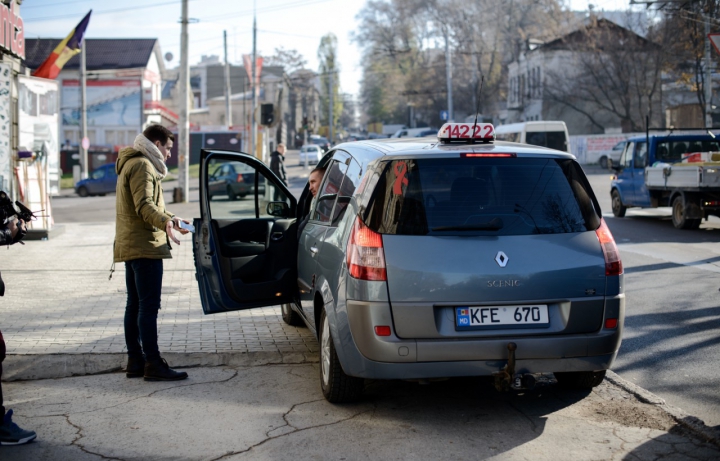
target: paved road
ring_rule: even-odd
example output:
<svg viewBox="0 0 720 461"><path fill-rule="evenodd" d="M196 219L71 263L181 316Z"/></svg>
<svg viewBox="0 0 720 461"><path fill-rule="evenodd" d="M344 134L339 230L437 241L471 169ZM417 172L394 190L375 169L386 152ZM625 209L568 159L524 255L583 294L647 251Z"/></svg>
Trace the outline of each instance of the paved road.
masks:
<svg viewBox="0 0 720 461"><path fill-rule="evenodd" d="M21 447L0 447L0 459L13 461L178 460L468 460L490 459L499 461L532 460L559 461L689 459L710 461L720 459L719 447L690 438L661 408L643 402L607 381L590 392L561 391L551 383L541 383L534 391L498 393L486 379L456 379L424 385L401 381L369 381L364 399L356 404L334 405L323 400L318 388L319 365L307 363L204 368L189 368L189 380L169 383L151 383L118 374L6 383L21 425L38 431L38 441Z"/></svg>
<svg viewBox="0 0 720 461"><path fill-rule="evenodd" d="M588 170L591 183L599 200L608 224L619 246L625 269L626 315L624 338L614 369L619 375L664 398L670 403L698 416L710 426L720 426L720 292L720 220L714 217L702 224L699 230L677 230L672 226L669 208L650 210L628 210L626 218L614 218L611 212L609 190L610 174L596 170Z"/></svg>

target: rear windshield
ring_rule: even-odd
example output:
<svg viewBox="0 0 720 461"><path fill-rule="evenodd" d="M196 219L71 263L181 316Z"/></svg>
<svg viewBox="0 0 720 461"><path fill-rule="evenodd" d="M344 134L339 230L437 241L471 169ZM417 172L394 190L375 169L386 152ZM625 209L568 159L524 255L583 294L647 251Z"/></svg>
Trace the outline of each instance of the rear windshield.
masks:
<svg viewBox="0 0 720 461"><path fill-rule="evenodd" d="M414 235L517 235L570 233L595 230L600 224L599 208L585 176L577 163L571 160L540 158L456 158L452 159L410 159L385 162L379 165L377 183L369 199L363 216L366 224L372 229L383 234Z"/></svg>
<svg viewBox="0 0 720 461"><path fill-rule="evenodd" d="M547 132L526 132L526 143L529 144L563 151L567 151L567 145L565 133L564 131L549 131Z"/></svg>

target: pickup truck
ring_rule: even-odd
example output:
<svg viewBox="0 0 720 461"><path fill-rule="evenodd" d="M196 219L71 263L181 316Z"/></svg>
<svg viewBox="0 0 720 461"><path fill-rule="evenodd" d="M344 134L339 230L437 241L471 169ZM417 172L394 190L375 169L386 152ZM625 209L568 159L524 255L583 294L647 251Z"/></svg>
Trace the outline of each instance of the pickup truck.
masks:
<svg viewBox="0 0 720 461"><path fill-rule="evenodd" d="M618 164L611 166L616 172L611 183L612 210L615 217L624 217L627 209L631 207L652 208L666 206L672 207L672 222L677 229L697 229L703 219L707 219L711 215L720 216L720 151L720 140L711 135L664 134L658 135L639 136L628 139Z"/></svg>

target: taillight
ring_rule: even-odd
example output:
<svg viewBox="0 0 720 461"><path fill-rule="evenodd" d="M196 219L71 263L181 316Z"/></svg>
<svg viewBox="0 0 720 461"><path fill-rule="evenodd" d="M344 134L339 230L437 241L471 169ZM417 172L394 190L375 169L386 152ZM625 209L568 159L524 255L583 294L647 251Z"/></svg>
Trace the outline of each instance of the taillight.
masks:
<svg viewBox="0 0 720 461"><path fill-rule="evenodd" d="M601 224L596 231L597 236L601 245L605 260L605 266L606 276L610 276L621 275L623 272L623 268L618 249L611 233L603 218Z"/></svg>
<svg viewBox="0 0 720 461"><path fill-rule="evenodd" d="M347 250L347 265L351 276L356 279L372 281L386 281L387 278L383 247L382 237L379 233L375 232L363 224L360 218L356 218L350 237Z"/></svg>
<svg viewBox="0 0 720 461"><path fill-rule="evenodd" d="M241 183L239 182L244 182L244 179L242 174L238 174L237 177L236 182Z"/></svg>
<svg viewBox="0 0 720 461"><path fill-rule="evenodd" d="M461 158L472 158L476 157L497 158L512 158L517 157L517 153L460 153Z"/></svg>

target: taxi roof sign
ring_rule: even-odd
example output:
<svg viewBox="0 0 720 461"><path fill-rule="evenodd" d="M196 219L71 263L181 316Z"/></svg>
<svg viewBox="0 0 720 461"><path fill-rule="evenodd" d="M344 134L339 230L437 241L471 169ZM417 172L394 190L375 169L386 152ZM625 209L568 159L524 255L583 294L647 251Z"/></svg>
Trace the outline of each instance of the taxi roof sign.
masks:
<svg viewBox="0 0 720 461"><path fill-rule="evenodd" d="M472 144L476 142L492 142L495 138L495 133L494 126L489 123L445 123L438 132L438 140L442 143L467 143Z"/></svg>

